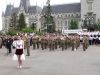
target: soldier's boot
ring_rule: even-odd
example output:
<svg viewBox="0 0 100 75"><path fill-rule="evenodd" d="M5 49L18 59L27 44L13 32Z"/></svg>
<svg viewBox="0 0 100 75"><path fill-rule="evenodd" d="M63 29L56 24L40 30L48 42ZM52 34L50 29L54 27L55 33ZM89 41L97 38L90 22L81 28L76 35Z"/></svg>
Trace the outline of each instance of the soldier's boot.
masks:
<svg viewBox="0 0 100 75"><path fill-rule="evenodd" d="M72 46L72 51L74 51L74 46Z"/></svg>
<svg viewBox="0 0 100 75"><path fill-rule="evenodd" d="M64 45L62 43L62 51L64 51Z"/></svg>
<svg viewBox="0 0 100 75"><path fill-rule="evenodd" d="M52 49L52 47L50 43L50 52Z"/></svg>
<svg viewBox="0 0 100 75"><path fill-rule="evenodd" d="M36 48L34 43L33 45L33 49L35 49Z"/></svg>
<svg viewBox="0 0 100 75"><path fill-rule="evenodd" d="M56 46L52 45L52 49L54 52L55 47Z"/></svg>
<svg viewBox="0 0 100 75"><path fill-rule="evenodd" d="M86 51L86 48L84 44L83 47L83 51Z"/></svg>
<svg viewBox="0 0 100 75"><path fill-rule="evenodd" d="M39 49L39 43L37 43L37 49Z"/></svg>
<svg viewBox="0 0 100 75"><path fill-rule="evenodd" d="M44 44L42 42L41 47L43 51L44 49Z"/></svg>
<svg viewBox="0 0 100 75"><path fill-rule="evenodd" d="M66 50L68 47L66 43L65 48Z"/></svg>

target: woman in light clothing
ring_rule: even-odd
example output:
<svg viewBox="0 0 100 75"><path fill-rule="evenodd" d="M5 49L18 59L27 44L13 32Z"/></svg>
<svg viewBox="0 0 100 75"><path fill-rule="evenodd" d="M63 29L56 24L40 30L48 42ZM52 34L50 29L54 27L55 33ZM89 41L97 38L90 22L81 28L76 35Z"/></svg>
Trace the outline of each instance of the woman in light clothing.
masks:
<svg viewBox="0 0 100 75"><path fill-rule="evenodd" d="M22 64L21 55L23 54L24 46L24 41L20 38L22 37L18 36L18 40L14 41L13 44L15 46L16 50L15 54L16 54L18 58L18 62L19 66L18 64L17 68L22 68Z"/></svg>

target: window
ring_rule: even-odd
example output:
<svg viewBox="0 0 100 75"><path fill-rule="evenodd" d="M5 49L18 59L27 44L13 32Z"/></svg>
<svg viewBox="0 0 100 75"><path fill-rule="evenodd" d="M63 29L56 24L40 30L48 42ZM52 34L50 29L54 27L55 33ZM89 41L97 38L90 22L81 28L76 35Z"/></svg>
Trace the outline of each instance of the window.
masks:
<svg viewBox="0 0 100 75"><path fill-rule="evenodd" d="M59 20L58 22L58 27L59 25Z"/></svg>
<svg viewBox="0 0 100 75"><path fill-rule="evenodd" d="M67 14L65 16L67 19Z"/></svg>
<svg viewBox="0 0 100 75"><path fill-rule="evenodd" d="M92 9L92 3L88 3L88 10L91 11Z"/></svg>
<svg viewBox="0 0 100 75"><path fill-rule="evenodd" d="M65 26L67 26L67 21L65 21Z"/></svg>
<svg viewBox="0 0 100 75"><path fill-rule="evenodd" d="M61 27L62 25L62 20L61 22Z"/></svg>
<svg viewBox="0 0 100 75"><path fill-rule="evenodd" d="M58 17L59 19L59 14Z"/></svg>
<svg viewBox="0 0 100 75"><path fill-rule="evenodd" d="M74 17L73 13L72 15L72 19Z"/></svg>

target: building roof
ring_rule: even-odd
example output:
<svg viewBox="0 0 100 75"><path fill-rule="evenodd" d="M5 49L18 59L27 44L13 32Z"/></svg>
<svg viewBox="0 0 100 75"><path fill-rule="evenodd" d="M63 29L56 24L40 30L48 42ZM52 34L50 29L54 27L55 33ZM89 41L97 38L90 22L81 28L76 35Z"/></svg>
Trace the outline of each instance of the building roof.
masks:
<svg viewBox="0 0 100 75"><path fill-rule="evenodd" d="M73 4L68 4L56 5L52 5L51 7L52 13L66 13L79 12L81 11L81 4L79 3L71 3ZM45 12L47 8L46 7L46 5L43 9L42 13L46 13Z"/></svg>
<svg viewBox="0 0 100 75"><path fill-rule="evenodd" d="M41 7L37 6L30 6L28 9L28 13L32 14L32 13L36 14L34 13L41 13L42 9Z"/></svg>
<svg viewBox="0 0 100 75"><path fill-rule="evenodd" d="M16 13L18 13L20 11L20 7L13 8L15 7L11 5L7 5L5 13L4 17L5 16L11 16L11 14ZM42 9L41 7L37 6L29 6L28 8L28 12L25 12L31 14L41 13Z"/></svg>

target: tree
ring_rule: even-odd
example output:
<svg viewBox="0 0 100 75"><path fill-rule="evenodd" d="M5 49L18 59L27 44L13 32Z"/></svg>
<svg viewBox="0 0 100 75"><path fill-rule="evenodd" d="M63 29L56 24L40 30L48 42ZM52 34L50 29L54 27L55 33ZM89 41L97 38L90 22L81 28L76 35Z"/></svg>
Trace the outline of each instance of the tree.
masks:
<svg viewBox="0 0 100 75"><path fill-rule="evenodd" d="M7 30L9 31L5 33L8 35L9 35L13 36L17 34L19 32L14 29L9 29L11 30Z"/></svg>
<svg viewBox="0 0 100 75"><path fill-rule="evenodd" d="M43 23L44 27L43 25L44 30L42 30L48 33L52 33L55 32L55 24L53 16L51 15L52 11L51 9L50 0L48 0L47 3L45 14L43 17L44 17L44 25Z"/></svg>
<svg viewBox="0 0 100 75"><path fill-rule="evenodd" d="M16 13L14 13L11 15L10 24L10 29L17 29L17 27L18 17Z"/></svg>
<svg viewBox="0 0 100 75"><path fill-rule="evenodd" d="M18 27L19 30L21 30L26 27L25 17L23 13L22 12L19 16Z"/></svg>
<svg viewBox="0 0 100 75"><path fill-rule="evenodd" d="M71 20L70 24L69 29L78 29L78 22L74 20Z"/></svg>
<svg viewBox="0 0 100 75"><path fill-rule="evenodd" d="M97 22L95 25L95 30L99 30L100 32L100 22Z"/></svg>

